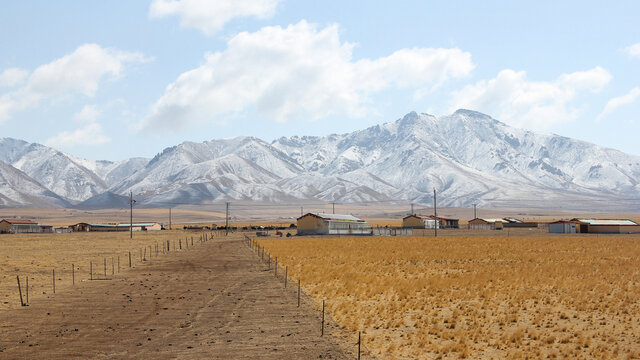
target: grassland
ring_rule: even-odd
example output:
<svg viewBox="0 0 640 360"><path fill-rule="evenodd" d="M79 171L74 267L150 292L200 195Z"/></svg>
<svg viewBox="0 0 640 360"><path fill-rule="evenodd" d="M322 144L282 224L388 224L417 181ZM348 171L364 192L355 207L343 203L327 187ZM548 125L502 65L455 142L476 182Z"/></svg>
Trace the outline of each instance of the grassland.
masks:
<svg viewBox="0 0 640 360"><path fill-rule="evenodd" d="M631 359L640 357L640 236L548 236L475 236L425 237L296 238L258 241L273 256L277 256L280 265L287 266L290 278L301 279L304 291L318 302L325 298L328 312L347 334L363 331L365 345L376 356L383 359L450 358L517 358Z"/></svg>
<svg viewBox="0 0 640 360"><path fill-rule="evenodd" d="M55 270L56 291L64 291L65 287L72 286L72 263L75 268L74 275L77 282L108 277L129 266L129 251L131 254L133 267L145 261L153 261L156 256L156 245L158 255L163 253L162 244L170 243L170 250L179 249L181 244L184 249L191 244L191 237L197 242L201 232L171 231L135 232L132 240L128 232L49 234L0 234L0 310L19 307L20 305L16 276L21 276L22 287L26 286L26 278L29 277L29 292L30 300L48 296L53 292L53 270ZM23 287L24 295L26 299L26 289ZM93 275L89 274L92 266ZM118 259L121 265L118 269Z"/></svg>

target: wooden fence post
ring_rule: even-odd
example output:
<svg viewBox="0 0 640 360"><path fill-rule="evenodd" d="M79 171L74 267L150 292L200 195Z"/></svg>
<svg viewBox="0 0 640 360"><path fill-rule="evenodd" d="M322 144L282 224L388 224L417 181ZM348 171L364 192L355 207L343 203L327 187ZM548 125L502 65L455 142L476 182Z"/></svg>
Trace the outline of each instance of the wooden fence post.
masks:
<svg viewBox="0 0 640 360"><path fill-rule="evenodd" d="M301 284L300 286L301 282L299 278L298 283L298 289L297 304L298 308L300 305L300 300Z"/></svg>
<svg viewBox="0 0 640 360"><path fill-rule="evenodd" d="M104 262L104 278L106 279L107 272L106 269L106 258L103 258Z"/></svg>
<svg viewBox="0 0 640 360"><path fill-rule="evenodd" d="M128 252L129 258L129 266L131 269L132 265L131 252L131 251Z"/></svg>
<svg viewBox="0 0 640 360"><path fill-rule="evenodd" d="M359 330L358 335L358 355L357 359L360 360L361 356L361 333Z"/></svg>
<svg viewBox="0 0 640 360"><path fill-rule="evenodd" d="M17 282L19 291L21 306L25 306L25 304L23 300L21 288L19 279L19 275L17 275Z"/></svg>
<svg viewBox="0 0 640 360"><path fill-rule="evenodd" d="M55 269L52 269L52 278L53 290L53 294L55 294Z"/></svg>
<svg viewBox="0 0 640 360"><path fill-rule="evenodd" d="M29 302L29 277L27 274L26 279L26 304L30 303Z"/></svg>
<svg viewBox="0 0 640 360"><path fill-rule="evenodd" d="M288 266L285 266L285 275L284 284L285 290L287 286L288 270Z"/></svg>
<svg viewBox="0 0 640 360"><path fill-rule="evenodd" d="M325 300L323 300L322 305L322 319L321 336L325 335L324 334L324 330L325 314Z"/></svg>

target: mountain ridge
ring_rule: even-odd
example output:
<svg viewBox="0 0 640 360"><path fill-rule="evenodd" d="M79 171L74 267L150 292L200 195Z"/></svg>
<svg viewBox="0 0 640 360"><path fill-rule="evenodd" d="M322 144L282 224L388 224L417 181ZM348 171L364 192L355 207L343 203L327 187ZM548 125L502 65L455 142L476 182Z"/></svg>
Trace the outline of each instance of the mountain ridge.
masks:
<svg viewBox="0 0 640 360"><path fill-rule="evenodd" d="M169 202L191 204L236 200L283 202L314 200L333 202L357 202L404 201L418 203L431 203L435 187L442 206L469 206L473 203L507 206L519 205L518 199L548 199L561 204L572 199L600 201L640 197L640 157L586 142L552 134L542 134L511 127L487 115L472 110L460 109L452 114L438 117L423 113L411 112L396 120L348 133L323 136L293 136L277 138L270 143L252 136L196 142L187 141L164 149L151 159L133 158L117 162L85 160L41 145L8 138L0 139L0 160L29 176L71 205L92 198L91 206L100 206L100 199L113 203L115 195L127 195L132 191L145 206L161 206Z"/></svg>

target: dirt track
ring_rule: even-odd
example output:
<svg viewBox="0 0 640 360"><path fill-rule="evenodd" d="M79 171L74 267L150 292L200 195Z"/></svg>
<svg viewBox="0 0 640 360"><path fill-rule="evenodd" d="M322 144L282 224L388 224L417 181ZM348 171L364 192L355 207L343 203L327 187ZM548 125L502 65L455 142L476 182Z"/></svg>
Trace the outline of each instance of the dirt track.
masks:
<svg viewBox="0 0 640 360"><path fill-rule="evenodd" d="M351 348L355 344L346 344L342 338L329 336L320 337L320 315L305 299L298 309L295 288L284 291L282 279L277 279L245 244L228 238L216 238L204 244L179 252L172 252L148 263L119 273L111 280L78 282L74 288L63 289L50 298L31 302L28 307L0 312L0 359L45 358L52 359L118 358L191 359L257 359L332 359L355 358Z"/></svg>

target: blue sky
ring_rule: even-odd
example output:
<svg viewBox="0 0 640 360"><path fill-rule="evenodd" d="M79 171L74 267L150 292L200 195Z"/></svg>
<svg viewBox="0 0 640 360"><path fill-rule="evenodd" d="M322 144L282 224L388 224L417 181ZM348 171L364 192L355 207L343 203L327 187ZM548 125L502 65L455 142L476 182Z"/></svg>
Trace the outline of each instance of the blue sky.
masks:
<svg viewBox="0 0 640 360"><path fill-rule="evenodd" d="M166 147L186 141L201 141L249 134L270 141L281 136L342 133L397 119L412 110L444 116L461 107L480 111L513 126L573 137L639 155L640 107L640 3L636 1L594 2L577 1L495 2L358 1L248 0L240 1L164 0L156 1L5 1L0 12L0 136L42 143L85 158L116 160L137 156L151 157Z"/></svg>

